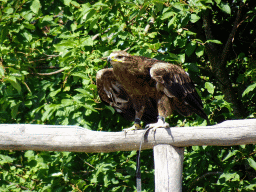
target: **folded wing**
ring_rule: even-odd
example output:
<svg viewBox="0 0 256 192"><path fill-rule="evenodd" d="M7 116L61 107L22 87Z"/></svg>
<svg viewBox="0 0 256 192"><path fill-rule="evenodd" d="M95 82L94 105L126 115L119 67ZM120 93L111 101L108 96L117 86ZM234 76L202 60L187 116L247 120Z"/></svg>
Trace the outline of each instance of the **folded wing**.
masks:
<svg viewBox="0 0 256 192"><path fill-rule="evenodd" d="M195 89L194 85L188 74L181 67L172 64L159 62L159 63L154 64L150 70L150 74L152 78L156 80L158 88L165 93L168 97L172 99L172 103L176 110L181 114L185 116L188 116L194 113L198 114L200 116L205 119L209 119L203 110L203 105L201 100Z"/></svg>

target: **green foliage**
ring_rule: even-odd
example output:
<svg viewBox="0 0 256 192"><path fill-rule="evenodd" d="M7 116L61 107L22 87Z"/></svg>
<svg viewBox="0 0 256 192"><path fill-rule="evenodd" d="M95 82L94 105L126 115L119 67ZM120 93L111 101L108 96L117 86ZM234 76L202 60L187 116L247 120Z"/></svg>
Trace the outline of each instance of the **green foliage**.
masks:
<svg viewBox="0 0 256 192"><path fill-rule="evenodd" d="M95 75L98 70L109 66L103 58L109 55L112 51L128 49L131 54L153 57L180 65L190 74L203 101L205 110L212 124L235 118L233 104L228 102L220 87L220 80L216 77L208 58L213 56L206 51L206 45L217 45L222 50L233 27L240 1L202 0L145 1L141 0L133 1L91 1L87 2L67 0L56 1L24 0L4 0L0 4L0 123L17 123L69 125L77 125L97 131L118 131L131 125L109 107L100 102L95 83ZM63 152L0 151L0 191L135 191L135 152L124 152L91 154ZM254 191L256 187L255 172L255 146L249 145L230 147L193 146L186 149L184 165L184 191ZM241 2L245 3L241 21L228 56L224 71L227 73L237 97L247 109L248 117L255 118L256 104L255 86L256 78L255 43L255 2L246 0ZM144 191L154 191L154 178L152 150L142 151L141 157L142 183ZM186 118L174 113L168 120L172 126L191 126L206 125L206 121L195 115ZM203 19L208 10L212 16L212 33L216 34L214 39L205 38Z"/></svg>
<svg viewBox="0 0 256 192"><path fill-rule="evenodd" d="M251 191L255 190L256 183L255 176L255 161L252 159L255 159L255 152L251 153L255 148L252 144L247 146L241 145L243 146L225 147L227 148L219 147L213 147L207 146L197 147L199 146L188 147L185 152L184 169L184 174L185 178L184 182L186 187L185 191L235 191L238 189L241 191Z"/></svg>

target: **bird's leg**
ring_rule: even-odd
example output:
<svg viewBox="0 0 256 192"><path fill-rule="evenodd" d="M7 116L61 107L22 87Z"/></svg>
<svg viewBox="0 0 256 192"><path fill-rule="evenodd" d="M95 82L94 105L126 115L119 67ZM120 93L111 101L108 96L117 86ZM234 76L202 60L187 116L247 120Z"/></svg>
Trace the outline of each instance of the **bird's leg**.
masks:
<svg viewBox="0 0 256 192"><path fill-rule="evenodd" d="M146 125L145 129L146 127L148 130L148 128L153 130L155 132L157 128L169 128L169 125L166 121L165 123L165 119L164 117L159 115L157 118L158 118L158 121L155 123L150 124Z"/></svg>
<svg viewBox="0 0 256 192"><path fill-rule="evenodd" d="M158 104L157 103L158 111L158 121L155 123L148 124L145 128L153 129L155 132L157 128L169 128L169 124L165 122L165 117L166 117L171 114L172 111L170 107L170 103L169 99L165 94L161 94L159 97Z"/></svg>
<svg viewBox="0 0 256 192"><path fill-rule="evenodd" d="M135 107L135 121L133 126L129 128L124 129L122 130L126 133L125 134L129 131L133 131L132 130L134 131L138 129L142 129L140 122L141 122L141 118L142 118L145 107L143 104L142 106L140 105L141 106L137 105Z"/></svg>

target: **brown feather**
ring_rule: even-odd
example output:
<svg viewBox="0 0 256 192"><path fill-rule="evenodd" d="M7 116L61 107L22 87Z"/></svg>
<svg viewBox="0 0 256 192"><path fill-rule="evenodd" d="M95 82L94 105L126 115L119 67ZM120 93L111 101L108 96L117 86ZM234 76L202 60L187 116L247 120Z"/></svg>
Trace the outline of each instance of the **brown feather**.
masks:
<svg viewBox="0 0 256 192"><path fill-rule="evenodd" d="M196 91L193 83L188 74L179 66L165 62L140 56L132 56L123 51L110 53L109 59L114 69L106 69L100 70L97 74L97 85L99 94L101 99L113 107L125 117L126 115L128 120L134 120L137 118L145 121L148 123L156 122L158 114L159 115L166 117L176 110L185 117L195 113L205 119L208 119L203 109L202 101Z"/></svg>
<svg viewBox="0 0 256 192"><path fill-rule="evenodd" d="M99 71L98 70L96 77L96 82L99 96L103 102L111 106L127 120L130 121L134 121L135 117L135 109L131 98L124 89L122 85L117 81L113 73L113 69L103 69ZM158 114L157 113L157 103L153 100L149 98L145 99L144 99L146 107L142 116L141 120L145 122L146 124L154 122L156 122Z"/></svg>

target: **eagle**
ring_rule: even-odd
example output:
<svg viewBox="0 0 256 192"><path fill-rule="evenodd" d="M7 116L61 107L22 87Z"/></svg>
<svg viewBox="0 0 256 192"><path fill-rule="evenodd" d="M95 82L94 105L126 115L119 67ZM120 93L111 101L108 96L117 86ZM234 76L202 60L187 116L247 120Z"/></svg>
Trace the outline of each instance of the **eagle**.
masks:
<svg viewBox="0 0 256 192"><path fill-rule="evenodd" d="M146 124L146 128L152 128L155 130L158 128L169 128L169 124L165 120L166 117L172 114L175 110L183 116L189 116L195 113L209 122L206 114L203 109L203 105L201 99L195 89L195 86L187 72L179 66L163 61L142 56L133 56L124 51L115 51L110 54L107 59L113 67L99 70L96 76L96 83L99 96L104 103L111 106L126 119L130 121L134 121L134 125L130 128L124 129L125 131L141 129L141 120Z"/></svg>

